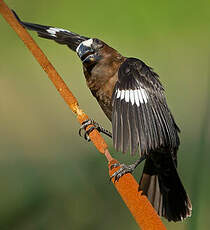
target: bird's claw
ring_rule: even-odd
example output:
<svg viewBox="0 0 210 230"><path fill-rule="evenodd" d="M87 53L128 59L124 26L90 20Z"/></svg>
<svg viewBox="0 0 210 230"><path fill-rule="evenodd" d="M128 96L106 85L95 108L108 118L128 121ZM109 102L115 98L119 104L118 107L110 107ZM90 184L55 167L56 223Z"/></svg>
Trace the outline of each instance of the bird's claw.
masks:
<svg viewBox="0 0 210 230"><path fill-rule="evenodd" d="M82 138L83 134L82 136L82 130L86 131L84 132L84 135L85 141L86 139L89 143L90 139L89 135L94 129L98 129L97 125L96 124L93 120L87 119L89 120L85 120L82 124L79 130L79 134ZM90 125L95 125L93 126L92 126L88 129L86 130L86 128Z"/></svg>
<svg viewBox="0 0 210 230"><path fill-rule="evenodd" d="M120 166L122 164L118 163L115 163L111 165L110 167L111 171L112 169Z"/></svg>
<svg viewBox="0 0 210 230"><path fill-rule="evenodd" d="M124 175L128 173L132 173L134 171L135 167L135 165L134 164L128 165L117 163L113 164L110 167L110 169L112 169L116 167L121 166L121 168L114 173L112 175L110 178L111 181L112 179L113 178L114 178L114 182L119 181L120 178Z"/></svg>
<svg viewBox="0 0 210 230"><path fill-rule="evenodd" d="M95 129L99 132L103 133L108 136L112 138L112 133L105 129L96 122L94 120L90 119L89 119L85 121L84 121L81 126L79 130L79 135L82 136L83 136L82 134L82 130L84 130L84 137L87 141L91 141L90 140L89 134ZM87 128L89 125L93 125L91 127L87 129Z"/></svg>

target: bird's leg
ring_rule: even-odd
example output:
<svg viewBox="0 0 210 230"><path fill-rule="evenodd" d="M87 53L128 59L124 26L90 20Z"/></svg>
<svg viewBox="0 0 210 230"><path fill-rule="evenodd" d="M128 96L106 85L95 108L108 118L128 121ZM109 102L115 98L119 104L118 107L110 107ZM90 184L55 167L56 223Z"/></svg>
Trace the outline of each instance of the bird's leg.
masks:
<svg viewBox="0 0 210 230"><path fill-rule="evenodd" d="M82 136L82 130L85 130L84 137L87 141L91 141L90 140L89 134L95 129L102 133L103 133L111 138L112 138L112 133L105 129L100 125L98 123L91 119L89 119L85 121L82 124L82 125L79 130L79 135ZM94 125L92 126L88 129L86 131L86 128L90 125Z"/></svg>
<svg viewBox="0 0 210 230"><path fill-rule="evenodd" d="M146 159L146 155L145 154L139 158L136 162L130 165L128 165L117 163L111 165L110 168L111 169L115 168L116 167L121 166L119 170L118 169L115 173L114 172L110 178L110 181L113 177L114 178L114 182L118 181L122 176L128 173L133 173L133 172L138 165L143 161Z"/></svg>

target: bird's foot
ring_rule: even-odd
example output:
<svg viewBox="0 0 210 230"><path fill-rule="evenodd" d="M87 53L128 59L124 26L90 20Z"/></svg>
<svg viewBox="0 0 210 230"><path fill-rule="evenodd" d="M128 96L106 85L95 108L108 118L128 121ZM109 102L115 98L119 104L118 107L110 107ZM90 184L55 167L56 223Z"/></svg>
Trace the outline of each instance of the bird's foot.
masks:
<svg viewBox="0 0 210 230"><path fill-rule="evenodd" d="M112 175L110 178L111 181L112 179L113 178L114 178L114 182L119 181L120 178L124 175L128 173L133 173L134 170L136 166L135 164L128 165L117 163L113 164L110 166L110 170L111 169L121 166L121 168L114 173Z"/></svg>
<svg viewBox="0 0 210 230"><path fill-rule="evenodd" d="M82 123L82 125L79 130L79 135L82 136L82 130L86 131L84 132L84 136L85 140L90 141L90 139L89 134L95 129L99 132L101 132L112 138L112 135L110 131L109 133L109 131L105 129L96 122L94 120L90 119L86 120ZM91 127L87 129L87 128L89 125L93 125Z"/></svg>

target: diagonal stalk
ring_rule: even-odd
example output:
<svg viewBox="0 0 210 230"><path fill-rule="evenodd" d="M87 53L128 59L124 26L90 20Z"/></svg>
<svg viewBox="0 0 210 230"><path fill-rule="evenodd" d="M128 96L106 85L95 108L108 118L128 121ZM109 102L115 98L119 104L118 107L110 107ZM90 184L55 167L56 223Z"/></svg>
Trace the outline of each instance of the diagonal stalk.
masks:
<svg viewBox="0 0 210 230"><path fill-rule="evenodd" d="M0 12L5 19L23 41L28 48L47 74L49 78L72 111L76 114L77 118L80 123L88 119L88 117L80 108L77 100L67 86L48 59L29 34L18 22L11 11L8 7L3 0L0 0ZM138 192L138 184L130 173L122 177L118 182L114 184L117 190L121 196L131 213L134 217L139 227L143 230L167 230L163 224L157 214L148 200L147 197ZM91 140L98 150L103 154L104 154L110 165L117 162L109 153L107 144L98 132L95 129L90 135ZM109 166L109 174L112 175L118 168L111 170Z"/></svg>

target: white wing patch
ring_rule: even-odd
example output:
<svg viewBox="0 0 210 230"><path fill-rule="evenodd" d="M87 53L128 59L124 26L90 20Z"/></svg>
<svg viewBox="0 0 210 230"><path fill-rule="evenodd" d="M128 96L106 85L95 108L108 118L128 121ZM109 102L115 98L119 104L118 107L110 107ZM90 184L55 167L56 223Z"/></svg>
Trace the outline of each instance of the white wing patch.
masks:
<svg viewBox="0 0 210 230"><path fill-rule="evenodd" d="M140 103L144 103L143 99L140 88L139 90L137 90L138 95L139 97Z"/></svg>
<svg viewBox="0 0 210 230"><path fill-rule="evenodd" d="M130 98L129 94L129 90L125 90L125 101L128 102L129 102L129 96Z"/></svg>
<svg viewBox="0 0 210 230"><path fill-rule="evenodd" d="M138 90L134 90L134 92L135 102L138 107L140 106L138 92Z"/></svg>
<svg viewBox="0 0 210 230"><path fill-rule="evenodd" d="M143 99L146 104L148 100L148 96L145 90L146 89L141 88L140 87L143 98Z"/></svg>
<svg viewBox="0 0 210 230"><path fill-rule="evenodd" d="M134 97L134 90L129 90L130 94L130 100L132 105L134 105L135 98Z"/></svg>
<svg viewBox="0 0 210 230"><path fill-rule="evenodd" d="M121 92L121 100L124 99L125 91L126 90L119 91Z"/></svg>
<svg viewBox="0 0 210 230"><path fill-rule="evenodd" d="M56 37L56 33L59 32L70 32L70 31L63 29L54 27L50 27L50 28L46 30L47 32L51 34L51 36Z"/></svg>
<svg viewBox="0 0 210 230"><path fill-rule="evenodd" d="M144 103L146 104L148 101L148 96L146 90L140 87L139 89L131 90L133 89L127 90L122 90L118 89L116 93L117 95L116 97L117 99L120 98L120 100L125 100L127 102L131 102L132 105L136 104L139 108L141 102L141 104Z"/></svg>
<svg viewBox="0 0 210 230"><path fill-rule="evenodd" d="M117 93L117 98L119 98L121 94L121 92L118 88Z"/></svg>

